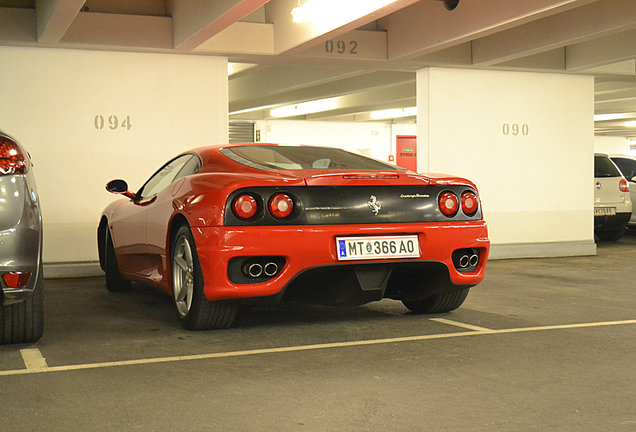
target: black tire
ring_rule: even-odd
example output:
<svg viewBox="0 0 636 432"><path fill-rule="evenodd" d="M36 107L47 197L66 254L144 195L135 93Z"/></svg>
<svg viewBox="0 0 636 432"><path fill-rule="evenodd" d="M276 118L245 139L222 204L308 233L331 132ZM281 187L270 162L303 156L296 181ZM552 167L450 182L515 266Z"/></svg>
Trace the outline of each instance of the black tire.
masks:
<svg viewBox="0 0 636 432"><path fill-rule="evenodd" d="M171 274L171 283L176 313L183 327L189 330L201 330L227 328L234 323L237 314L238 306L224 302L207 300L204 294L204 281L194 239L189 227L185 225L179 228L172 243L170 252Z"/></svg>
<svg viewBox="0 0 636 432"><path fill-rule="evenodd" d="M415 313L422 314L450 312L460 307L465 300L469 292L469 288L454 290L431 296L418 300L402 300L403 304L410 310Z"/></svg>
<svg viewBox="0 0 636 432"><path fill-rule="evenodd" d="M623 228L612 230L608 230L596 231L596 235L600 241L616 241L624 236L626 232L626 228L624 226Z"/></svg>
<svg viewBox="0 0 636 432"><path fill-rule="evenodd" d="M112 292L118 292L126 290L130 288L130 281L123 278L119 271L117 263L111 236L107 227L106 229L106 236L104 244L104 260L105 280L107 289Z"/></svg>
<svg viewBox="0 0 636 432"><path fill-rule="evenodd" d="M44 324L44 295L42 269L40 269L38 280L35 287L32 295L24 301L4 306L0 306L0 341L4 344L8 344L32 342L39 340L43 334Z"/></svg>

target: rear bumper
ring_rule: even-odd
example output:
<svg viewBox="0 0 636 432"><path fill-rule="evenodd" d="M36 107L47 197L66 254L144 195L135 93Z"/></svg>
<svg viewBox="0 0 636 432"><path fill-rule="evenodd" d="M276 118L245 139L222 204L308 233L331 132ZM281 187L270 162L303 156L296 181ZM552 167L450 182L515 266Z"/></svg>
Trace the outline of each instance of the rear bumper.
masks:
<svg viewBox="0 0 636 432"><path fill-rule="evenodd" d="M313 285L316 290L341 290L336 287L353 286L356 293L350 293L347 303L361 303L377 299L377 295L394 297L406 295L398 293L400 283L438 289L451 289L457 286L471 287L483 280L489 249L486 223L482 221L464 221L466 222L368 225L349 225L262 227L213 227L192 229L204 278L205 294L209 300L270 298L279 301L287 290L303 285ZM393 260L354 261L343 263L337 259L336 237L351 236L394 235L399 234L413 234L419 237L420 258ZM262 282L248 283L233 283L228 276L229 261L238 257L283 257L285 263L275 277ZM453 251L463 248L474 248L479 250L480 257L479 264L470 272L456 271L452 258ZM364 291L374 291L369 295L365 295ZM418 295L409 291L411 297Z"/></svg>
<svg viewBox="0 0 636 432"><path fill-rule="evenodd" d="M629 213L617 213L611 216L594 216L594 228L598 231L624 229L629 222L632 215L630 211Z"/></svg>

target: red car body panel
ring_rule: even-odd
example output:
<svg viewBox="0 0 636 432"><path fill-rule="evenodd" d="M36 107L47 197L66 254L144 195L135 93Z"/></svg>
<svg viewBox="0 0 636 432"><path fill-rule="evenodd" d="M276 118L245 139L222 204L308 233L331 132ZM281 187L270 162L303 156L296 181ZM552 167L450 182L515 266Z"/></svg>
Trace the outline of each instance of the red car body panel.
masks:
<svg viewBox="0 0 636 432"><path fill-rule="evenodd" d="M332 169L280 170L263 171L234 161L218 151L228 145L195 149L189 152L200 157L202 164L197 173L177 180L165 189L147 200L122 199L112 203L104 210L102 217L108 223L120 272L124 277L153 285L172 295L169 264L171 227L176 219L185 220L192 230L203 275L205 296L209 300L217 300L278 296L292 280L307 269L341 264L336 251L336 237L367 235L413 234L418 236L421 257L399 260L418 262L427 261L441 263L448 269L451 282L456 285L473 286L482 280L489 250L489 243L486 223L481 217L477 220L402 223L257 226L228 226L225 221L228 197L240 188L269 187L281 188L322 186L453 185L466 185L476 190L475 185L466 179L438 174L422 175L406 171L376 170L336 171ZM265 255L285 257L285 267L272 279L258 283L233 283L228 276L228 264L233 257ZM478 248L481 252L481 258L475 270L467 273L456 271L450 255L458 248ZM371 260L363 263L382 262L387 260Z"/></svg>

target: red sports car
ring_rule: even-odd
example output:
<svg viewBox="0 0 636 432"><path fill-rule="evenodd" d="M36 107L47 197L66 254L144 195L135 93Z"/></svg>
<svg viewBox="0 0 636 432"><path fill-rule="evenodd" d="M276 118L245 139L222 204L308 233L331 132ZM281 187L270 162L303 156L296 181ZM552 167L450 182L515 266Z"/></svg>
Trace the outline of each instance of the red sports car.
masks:
<svg viewBox="0 0 636 432"><path fill-rule="evenodd" d="M422 175L336 148L263 144L241 144L198 148L179 155L160 168L136 193L130 192L124 180L112 180L106 190L126 196L105 208L98 229L99 257L109 291L123 290L133 280L156 286L173 296L178 318L186 329L224 328L232 325L240 305L274 304L292 299L330 304L353 305L389 298L401 300L413 313L451 312L463 303L471 287L482 281L489 250L487 231L475 185L466 179L443 175Z"/></svg>

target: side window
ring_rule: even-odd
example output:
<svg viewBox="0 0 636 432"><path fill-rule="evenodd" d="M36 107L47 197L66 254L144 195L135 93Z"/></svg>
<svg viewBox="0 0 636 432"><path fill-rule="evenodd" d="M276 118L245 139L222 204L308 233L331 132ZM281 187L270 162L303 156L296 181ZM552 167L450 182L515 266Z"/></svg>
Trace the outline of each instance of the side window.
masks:
<svg viewBox="0 0 636 432"><path fill-rule="evenodd" d="M179 179L197 173L201 166L201 162L198 156L192 156L192 158L187 161L183 166L176 176L173 181L175 181Z"/></svg>
<svg viewBox="0 0 636 432"><path fill-rule="evenodd" d="M171 161L165 165L152 176L144 185L137 195L143 199L148 198L158 193L170 185L175 180L177 175L192 158L199 159L193 155L183 155Z"/></svg>

